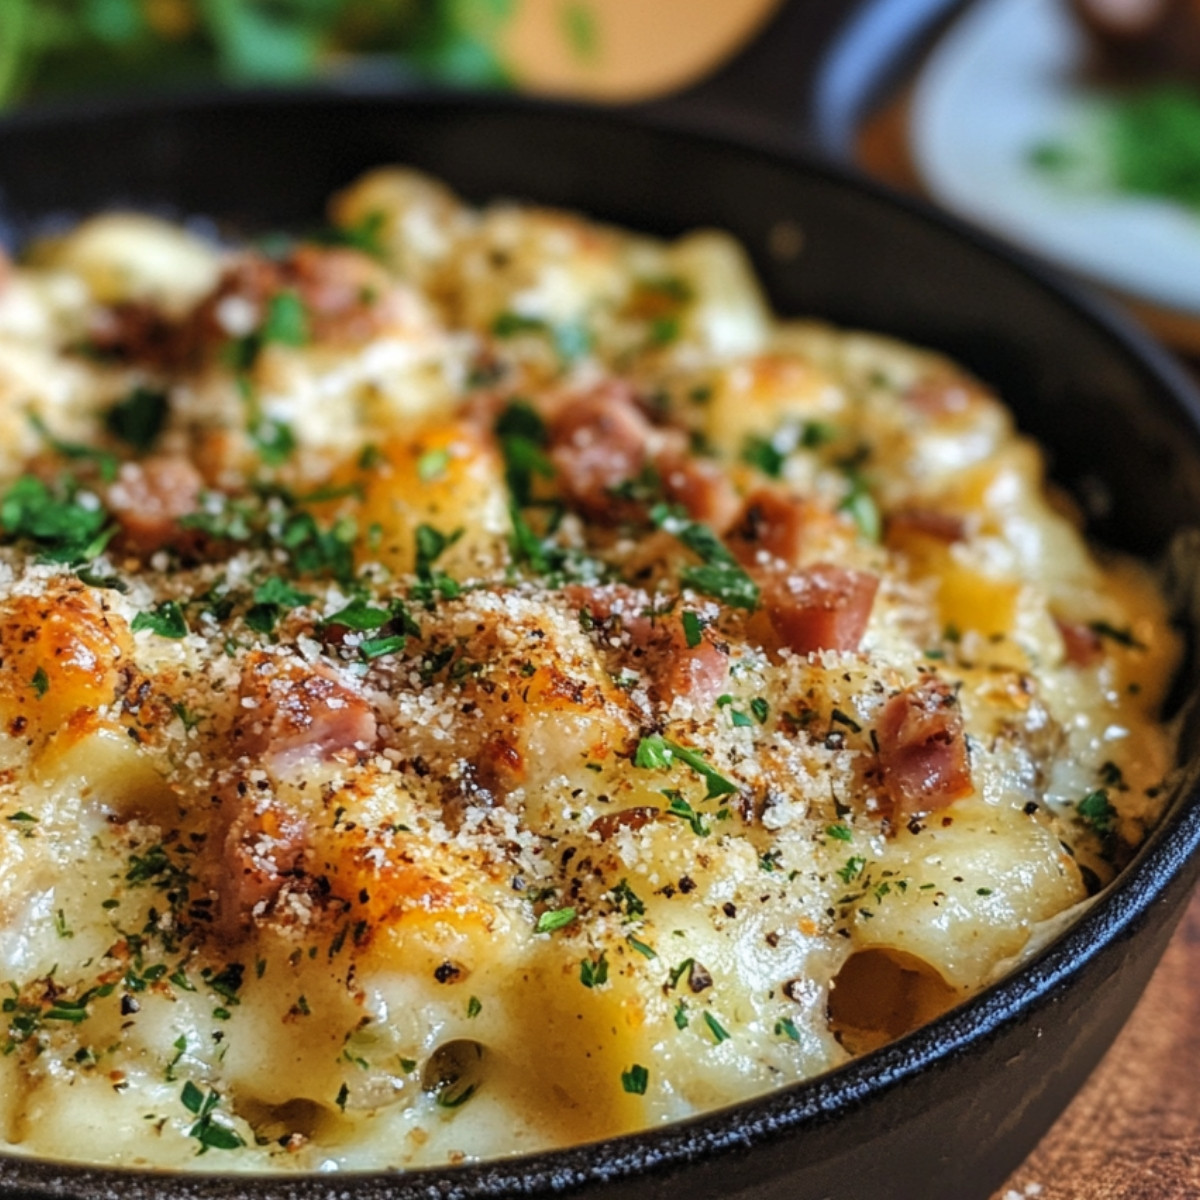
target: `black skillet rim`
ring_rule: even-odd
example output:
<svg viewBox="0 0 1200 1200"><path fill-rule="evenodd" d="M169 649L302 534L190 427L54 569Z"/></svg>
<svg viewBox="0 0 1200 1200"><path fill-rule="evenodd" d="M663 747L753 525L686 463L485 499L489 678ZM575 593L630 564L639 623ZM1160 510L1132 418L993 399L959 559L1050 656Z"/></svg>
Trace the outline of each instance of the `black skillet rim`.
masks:
<svg viewBox="0 0 1200 1200"><path fill-rule="evenodd" d="M0 1195L89 1195L144 1200L169 1194L182 1200L249 1195L304 1200L474 1200L561 1195L686 1166L699 1160L802 1134L956 1056L1050 1003L1082 968L1149 918L1174 883L1189 888L1200 871L1200 773L1193 762L1162 821L1099 901L1025 965L944 1016L905 1037L823 1075L727 1108L603 1142L456 1167L322 1173L172 1172L88 1166L0 1153ZM0 146L8 133L69 124L81 128L115 117L186 116L218 109L294 109L325 105L376 105L589 122L650 132L814 175L895 208L1017 270L1060 305L1113 341L1158 395L1200 435L1200 393L1174 358L1114 305L1034 258L916 198L899 193L855 170L774 140L732 140L651 113L490 94L479 95L434 89L415 91L312 87L298 90L254 89L45 105L0 118Z"/></svg>

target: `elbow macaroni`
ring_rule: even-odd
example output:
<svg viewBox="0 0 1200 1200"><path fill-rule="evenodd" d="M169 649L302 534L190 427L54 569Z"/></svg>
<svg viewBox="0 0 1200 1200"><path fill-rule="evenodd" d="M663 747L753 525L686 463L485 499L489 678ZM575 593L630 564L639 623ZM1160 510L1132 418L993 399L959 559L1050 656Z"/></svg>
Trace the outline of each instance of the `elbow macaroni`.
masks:
<svg viewBox="0 0 1200 1200"><path fill-rule="evenodd" d="M508 205L476 211L414 171L377 170L335 198L328 242L233 255L148 216L101 216L37 250L0 285L0 421L5 427L0 562L0 1138L8 1151L115 1165L293 1171L432 1165L574 1144L671 1121L815 1075L918 1026L979 989L1110 878L1158 815L1172 755L1156 715L1178 651L1160 599L1142 567L1094 554L1045 491L1041 457L982 385L939 356L883 338L772 317L740 247L714 231L666 244L557 213Z"/></svg>

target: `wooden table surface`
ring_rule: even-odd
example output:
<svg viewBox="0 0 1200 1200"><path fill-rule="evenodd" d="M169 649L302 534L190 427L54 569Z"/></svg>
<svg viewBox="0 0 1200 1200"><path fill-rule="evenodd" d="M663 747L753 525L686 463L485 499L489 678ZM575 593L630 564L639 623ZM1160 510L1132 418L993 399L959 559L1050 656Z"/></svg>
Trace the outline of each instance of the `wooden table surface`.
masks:
<svg viewBox="0 0 1200 1200"><path fill-rule="evenodd" d="M1160 1200L1197 1200L1200 1196L1200 896L1198 892L1132 1018L1093 1076L1026 1162L992 1200Z"/></svg>
<svg viewBox="0 0 1200 1200"><path fill-rule="evenodd" d="M1029 1158L991 1200L1200 1200L1200 891L1195 896L1158 969L1126 1028L1086 1085ZM902 93L864 127L859 144L859 161L875 174L900 187L920 191L920 185L906 151L906 96ZM1200 360L1190 363L1200 378Z"/></svg>

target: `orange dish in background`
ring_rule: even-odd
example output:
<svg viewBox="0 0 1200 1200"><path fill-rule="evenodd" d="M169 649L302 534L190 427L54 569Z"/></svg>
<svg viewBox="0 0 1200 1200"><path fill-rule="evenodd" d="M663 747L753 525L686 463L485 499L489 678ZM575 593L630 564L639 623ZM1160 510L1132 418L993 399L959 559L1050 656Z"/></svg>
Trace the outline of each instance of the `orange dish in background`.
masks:
<svg viewBox="0 0 1200 1200"><path fill-rule="evenodd" d="M189 1169L319 1171L445 1164L575 1144L685 1118L818 1074L938 1016L1033 952L1115 875L1159 815L1173 748L1156 715L1178 651L1150 574L1132 561L1094 554L1044 481L1041 456L984 386L942 357L886 338L773 316L737 243L707 230L667 243L561 212L501 204L473 210L428 176L395 167L371 173L334 198L326 231L229 251L144 215L106 214L33 248L0 289L0 766L1 911L0 1126L7 1150L76 1161Z"/></svg>

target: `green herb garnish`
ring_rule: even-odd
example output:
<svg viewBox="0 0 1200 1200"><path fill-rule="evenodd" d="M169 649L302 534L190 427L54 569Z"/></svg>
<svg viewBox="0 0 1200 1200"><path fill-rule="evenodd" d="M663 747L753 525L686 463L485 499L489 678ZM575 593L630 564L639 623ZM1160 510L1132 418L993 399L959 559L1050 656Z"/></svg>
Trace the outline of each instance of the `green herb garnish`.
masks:
<svg viewBox="0 0 1200 1200"><path fill-rule="evenodd" d="M621 1072L621 1080L624 1091L631 1094L644 1095L647 1089L649 1076L647 1068L635 1063L629 1070Z"/></svg>
<svg viewBox="0 0 1200 1200"><path fill-rule="evenodd" d="M561 929L573 923L577 916L577 910L573 907L565 907L560 909L543 912L538 918L535 928L535 933L550 933Z"/></svg>
<svg viewBox="0 0 1200 1200"><path fill-rule="evenodd" d="M246 1143L237 1131L226 1123L216 1111L220 1103L220 1095L214 1090L210 1089L206 1096L192 1081L186 1081L181 1094L181 1100L185 1108L198 1118L186 1131L187 1136L194 1138L201 1144L199 1153L203 1154L209 1149L233 1150L244 1147Z"/></svg>
<svg viewBox="0 0 1200 1200"><path fill-rule="evenodd" d="M706 1010L704 1013L704 1020L714 1040L715 1045L729 1039L731 1035L724 1028L717 1019L711 1012Z"/></svg>
<svg viewBox="0 0 1200 1200"><path fill-rule="evenodd" d="M706 799L713 799L723 795L736 794L738 790L737 785L720 774L697 752L659 735L651 735L640 740L634 756L634 765L643 769L670 770L676 757L690 767L705 780L707 787Z"/></svg>
<svg viewBox="0 0 1200 1200"><path fill-rule="evenodd" d="M608 980L608 964L605 953L603 951L598 958L582 960L580 966L580 982L589 989L600 986Z"/></svg>
<svg viewBox="0 0 1200 1200"><path fill-rule="evenodd" d="M651 511L651 519L657 527L673 535L702 560L702 565L682 567L679 578L683 584L732 607L753 611L759 604L760 590L713 531L704 525L680 516L665 504L657 504Z"/></svg>
<svg viewBox="0 0 1200 1200"><path fill-rule="evenodd" d="M174 601L164 601L149 612L140 612L134 616L130 627L133 632L147 630L161 637L179 639L188 636L188 626L179 605Z"/></svg>
<svg viewBox="0 0 1200 1200"><path fill-rule="evenodd" d="M137 453L146 453L153 445L165 424L168 413L168 398L166 393L139 384L105 414L105 425L108 432L134 449Z"/></svg>
<svg viewBox="0 0 1200 1200"><path fill-rule="evenodd" d="M1117 809L1111 804L1107 790L1099 788L1080 800L1076 806L1076 811L1081 820L1101 836L1107 836L1114 831L1119 815Z"/></svg>
<svg viewBox="0 0 1200 1200"><path fill-rule="evenodd" d="M95 497L81 491L74 479L66 478L53 491L37 477L26 475L16 480L0 500L0 524L8 537L28 539L37 546L44 561L75 566L90 561L101 553L115 532L115 526L108 525L108 514Z"/></svg>

